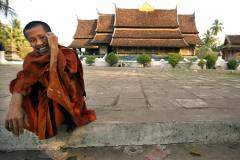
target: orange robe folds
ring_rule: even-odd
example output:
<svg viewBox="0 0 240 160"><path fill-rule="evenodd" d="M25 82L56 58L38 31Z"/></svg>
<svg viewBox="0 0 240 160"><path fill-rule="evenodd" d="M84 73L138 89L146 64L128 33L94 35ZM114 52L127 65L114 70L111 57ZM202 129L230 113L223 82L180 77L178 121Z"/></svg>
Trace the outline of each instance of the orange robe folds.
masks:
<svg viewBox="0 0 240 160"><path fill-rule="evenodd" d="M81 126L93 121L96 120L95 112L91 110L87 110L84 98L86 95L84 85L82 65L77 56L73 50L60 46L58 55L57 62L53 63L51 71L49 71L50 61L50 54L45 54L41 55L34 52L28 54L24 61L23 70L18 73L17 78L10 83L10 93L17 92L23 94L23 104L22 106L27 115L30 126L25 128L33 132L41 139L49 138L57 134L57 130L61 124L66 124L69 129L72 129L77 126Z"/></svg>

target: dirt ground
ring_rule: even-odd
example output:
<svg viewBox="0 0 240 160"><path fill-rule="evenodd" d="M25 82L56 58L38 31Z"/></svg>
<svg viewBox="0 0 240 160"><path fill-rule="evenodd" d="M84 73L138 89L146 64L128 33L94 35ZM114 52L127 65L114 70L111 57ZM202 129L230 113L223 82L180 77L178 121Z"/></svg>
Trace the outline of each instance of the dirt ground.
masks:
<svg viewBox="0 0 240 160"><path fill-rule="evenodd" d="M144 157L150 154L153 150L159 147L159 145L153 145L149 146L128 146L106 147L92 147L86 148L68 149L64 149L61 151L25 151L3 152L0 153L0 159L3 160L64 160L148 160ZM161 154L156 156L156 160L217 160L240 160L240 143L234 143L212 144L207 144L189 143L187 144L181 144L161 145L160 147L169 152L168 156L164 158L160 158Z"/></svg>

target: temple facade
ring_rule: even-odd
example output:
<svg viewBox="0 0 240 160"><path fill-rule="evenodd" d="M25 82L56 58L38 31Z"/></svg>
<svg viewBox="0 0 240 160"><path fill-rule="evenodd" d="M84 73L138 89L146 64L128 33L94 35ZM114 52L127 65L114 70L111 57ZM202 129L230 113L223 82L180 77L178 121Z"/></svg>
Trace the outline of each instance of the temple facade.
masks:
<svg viewBox="0 0 240 160"><path fill-rule="evenodd" d="M221 50L223 59L225 60L236 59L240 59L240 35L226 35L225 38L224 42L224 46Z"/></svg>
<svg viewBox="0 0 240 160"><path fill-rule="evenodd" d="M78 20L78 26L72 44L68 47L75 48L95 48L97 54L105 54L111 52L124 55L127 54L148 54L167 55L170 53L179 53L184 56L190 56L195 55L195 46L200 43L200 39L198 35L198 31L195 24L195 14L187 15L177 15L177 8L173 9L153 9L149 10L143 9L125 9L115 7L115 14L105 14L99 13L98 20Z"/></svg>
<svg viewBox="0 0 240 160"><path fill-rule="evenodd" d="M80 49L80 50L84 48L85 50L85 52L87 52L91 54L98 54L99 50L98 52L99 47L98 46L91 43L92 39L93 39L96 32L95 30L97 25L97 20L82 20L78 19L78 23L76 31L73 38L75 38L74 39L70 46L68 46L74 49Z"/></svg>

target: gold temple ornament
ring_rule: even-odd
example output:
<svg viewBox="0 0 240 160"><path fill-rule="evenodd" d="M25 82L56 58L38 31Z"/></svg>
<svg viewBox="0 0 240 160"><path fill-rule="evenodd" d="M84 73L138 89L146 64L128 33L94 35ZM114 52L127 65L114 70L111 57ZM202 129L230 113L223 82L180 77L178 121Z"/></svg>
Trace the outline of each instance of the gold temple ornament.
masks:
<svg viewBox="0 0 240 160"><path fill-rule="evenodd" d="M150 3L145 2L142 6L139 7L139 11L146 12L151 12L155 10L154 7L149 4Z"/></svg>

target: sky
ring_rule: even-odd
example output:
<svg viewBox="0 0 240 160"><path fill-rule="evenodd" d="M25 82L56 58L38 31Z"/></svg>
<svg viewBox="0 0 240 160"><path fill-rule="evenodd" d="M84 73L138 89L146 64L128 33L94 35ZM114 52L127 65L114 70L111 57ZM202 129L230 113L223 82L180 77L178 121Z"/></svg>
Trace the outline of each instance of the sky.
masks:
<svg viewBox="0 0 240 160"><path fill-rule="evenodd" d="M47 22L50 26L52 30L58 37L59 43L67 46L71 44L77 25L77 19L98 19L97 10L101 13L115 13L115 6L119 8L133 8L137 9L146 1L156 9L173 9L177 7L178 14L191 14L195 13L196 26L199 32L200 38L211 26L215 19L217 19L223 23L224 30L219 36L220 41L223 41L226 34L228 35L235 34L240 34L240 22L239 17L240 15L239 10L240 0L66 0L10 0L10 6L15 9L21 22L22 28L30 21L35 20L39 20ZM7 23L9 20L4 19L1 16L1 21Z"/></svg>

